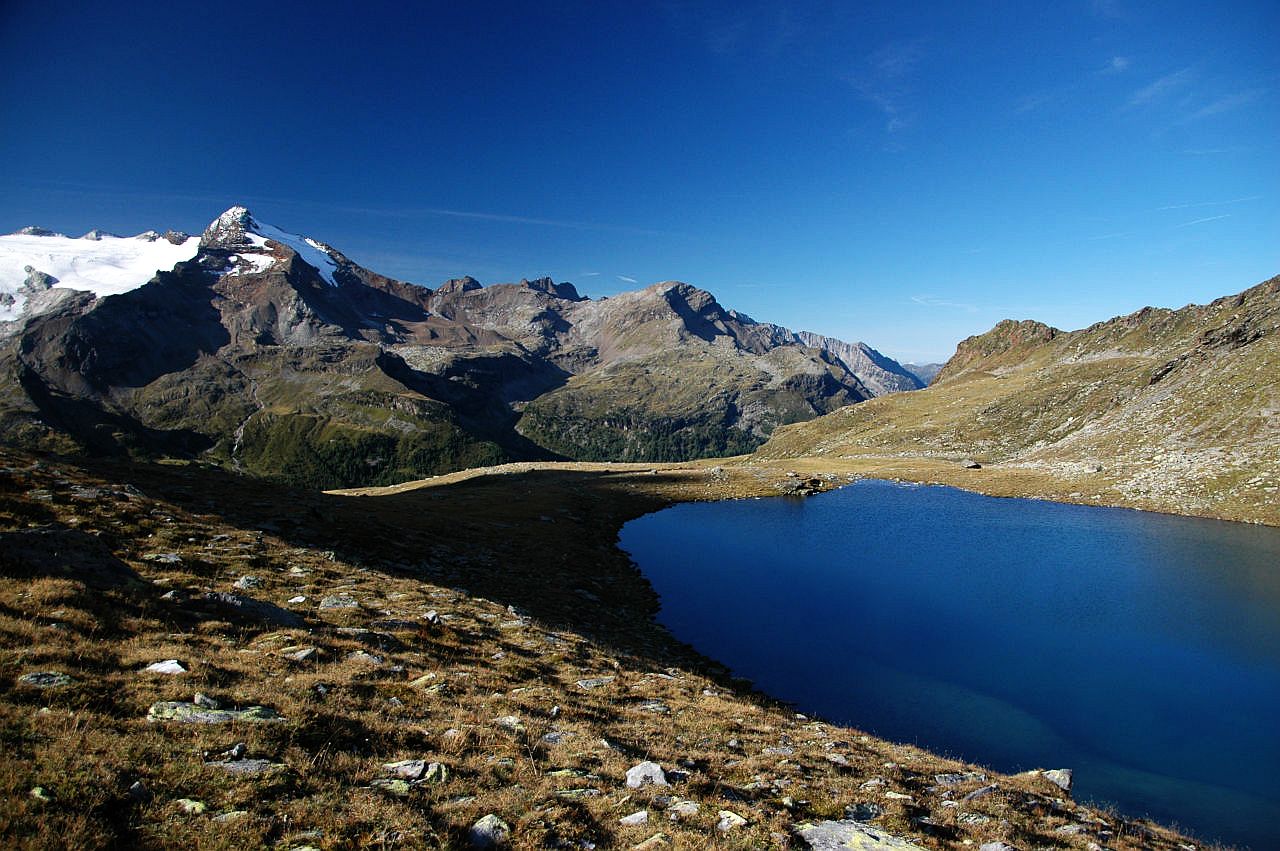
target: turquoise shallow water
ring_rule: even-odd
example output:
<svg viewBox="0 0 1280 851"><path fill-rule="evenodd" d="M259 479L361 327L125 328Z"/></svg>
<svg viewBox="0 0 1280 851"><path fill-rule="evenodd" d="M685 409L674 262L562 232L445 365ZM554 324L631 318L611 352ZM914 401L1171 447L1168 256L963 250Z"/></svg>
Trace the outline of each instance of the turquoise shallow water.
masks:
<svg viewBox="0 0 1280 851"><path fill-rule="evenodd" d="M1111 803L1123 812L1177 824L1203 838L1266 849L1280 847L1280 529L1121 510L986 497L948 488L866 481L818 497L683 504L630 522L620 540L662 598L659 620L681 638L801 710L1002 770L1065 767L1076 769L1076 798Z"/></svg>

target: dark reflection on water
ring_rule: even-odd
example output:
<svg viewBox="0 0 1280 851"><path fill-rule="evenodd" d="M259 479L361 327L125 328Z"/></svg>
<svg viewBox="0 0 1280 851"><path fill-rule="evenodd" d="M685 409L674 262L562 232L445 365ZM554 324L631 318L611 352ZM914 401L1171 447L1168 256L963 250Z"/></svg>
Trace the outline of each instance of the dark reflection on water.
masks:
<svg viewBox="0 0 1280 851"><path fill-rule="evenodd" d="M801 709L1009 772L1038 766L1076 768L1076 797L1116 804L1121 811L1179 825L1206 838L1264 848L1280 847L1280 532L1274 529L1121 510L985 497L947 488L864 482L817 497L681 505L631 522L620 539L663 599L659 619L678 636Z"/></svg>

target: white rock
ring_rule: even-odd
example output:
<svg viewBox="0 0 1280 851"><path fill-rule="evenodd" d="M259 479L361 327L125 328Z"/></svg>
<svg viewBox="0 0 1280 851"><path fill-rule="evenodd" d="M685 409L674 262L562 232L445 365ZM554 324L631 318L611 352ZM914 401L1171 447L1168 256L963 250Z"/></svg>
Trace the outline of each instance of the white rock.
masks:
<svg viewBox="0 0 1280 851"><path fill-rule="evenodd" d="M665 786L669 785L664 772L659 764L649 761L645 761L634 766L626 772L626 785L630 788L637 788L650 783L656 785Z"/></svg>
<svg viewBox="0 0 1280 851"><path fill-rule="evenodd" d="M620 824L629 826L644 825L648 823L649 819L649 814L647 810L641 810L626 816L618 820Z"/></svg>
<svg viewBox="0 0 1280 851"><path fill-rule="evenodd" d="M182 665L181 661L174 659L170 659L152 663L146 666L144 670L148 672L173 675L186 673L188 669Z"/></svg>

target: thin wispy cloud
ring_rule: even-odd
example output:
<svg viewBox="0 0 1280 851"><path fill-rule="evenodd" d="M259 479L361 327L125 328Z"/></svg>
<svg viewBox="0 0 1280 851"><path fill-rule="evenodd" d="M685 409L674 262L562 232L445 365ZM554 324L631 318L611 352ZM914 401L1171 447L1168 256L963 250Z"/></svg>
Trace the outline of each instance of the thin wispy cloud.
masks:
<svg viewBox="0 0 1280 851"><path fill-rule="evenodd" d="M1022 114L1033 111L1041 107L1049 104L1057 100L1060 96L1060 92L1043 92L1021 97L1015 104L1014 109L1015 113Z"/></svg>
<svg viewBox="0 0 1280 851"><path fill-rule="evenodd" d="M892 42L867 57L861 70L849 76L849 81L861 97L879 109L886 118L885 130L891 134L907 128L914 121L912 77L924 54L924 39Z"/></svg>
<svg viewBox="0 0 1280 851"><path fill-rule="evenodd" d="M1123 238L1133 235L1133 231L1128 231L1124 232L1111 233L1092 237L1088 237L1088 241L1099 241Z"/></svg>
<svg viewBox="0 0 1280 851"><path fill-rule="evenodd" d="M927 307L961 310L968 312L977 312L978 308L976 305L948 300L930 295L912 295L909 300L919 305Z"/></svg>
<svg viewBox="0 0 1280 851"><path fill-rule="evenodd" d="M586 278L599 276L602 273L595 271L585 272L580 273L580 277Z"/></svg>
<svg viewBox="0 0 1280 851"><path fill-rule="evenodd" d="M616 279L625 283L634 284L638 283L637 279L628 276L620 275L615 275Z"/></svg>
<svg viewBox="0 0 1280 851"><path fill-rule="evenodd" d="M1232 214L1223 214L1219 215L1203 218L1187 222L1174 226L1174 228L1183 228L1232 217Z"/></svg>
<svg viewBox="0 0 1280 851"><path fill-rule="evenodd" d="M1131 108L1140 107L1157 102L1187 85L1192 81L1194 74L1193 67L1187 67L1180 70L1164 75L1153 82L1135 91L1130 97L1126 105Z"/></svg>
<svg viewBox="0 0 1280 851"><path fill-rule="evenodd" d="M1244 197L1226 200L1172 204L1156 208L1156 210L1161 211L1207 207L1227 205L1246 202L1262 199L1265 196L1259 195Z"/></svg>
<svg viewBox="0 0 1280 851"><path fill-rule="evenodd" d="M1099 73L1108 75L1124 73L1131 67L1132 61L1128 57L1120 56L1114 56L1106 63Z"/></svg>
<svg viewBox="0 0 1280 851"><path fill-rule="evenodd" d="M1216 115L1229 112L1252 103L1260 97L1265 91L1264 89L1253 89L1222 96L1192 113L1185 120L1189 122L1196 121Z"/></svg>

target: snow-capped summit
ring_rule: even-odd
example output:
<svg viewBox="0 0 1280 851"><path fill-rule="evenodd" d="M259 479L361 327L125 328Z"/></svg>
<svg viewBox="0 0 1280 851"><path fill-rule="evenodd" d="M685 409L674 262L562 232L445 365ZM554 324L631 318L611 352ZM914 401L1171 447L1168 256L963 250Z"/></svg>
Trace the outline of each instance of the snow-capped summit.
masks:
<svg viewBox="0 0 1280 851"><path fill-rule="evenodd" d="M232 267L226 273L231 275L265 271L279 258L271 245L283 246L297 253L302 260L316 269L328 284L338 286L332 272L338 267L338 252L326 244L317 240L288 233L270 225L257 221L246 207L238 205L230 208L215 219L206 229L200 241L201 247L207 249L220 249L231 253L229 259Z"/></svg>
<svg viewBox="0 0 1280 851"><path fill-rule="evenodd" d="M104 231L95 227L79 238L84 240L101 241L104 237L113 238L120 238L118 235Z"/></svg>
<svg viewBox="0 0 1280 851"><path fill-rule="evenodd" d="M231 249L254 244L246 239L248 235L256 232L257 224L249 210L245 206L235 205L221 214L206 227L201 239L201 244L206 247L214 247Z"/></svg>
<svg viewBox="0 0 1280 851"><path fill-rule="evenodd" d="M52 237L65 237L65 234L37 226L27 226L16 230L7 236L29 236Z"/></svg>

